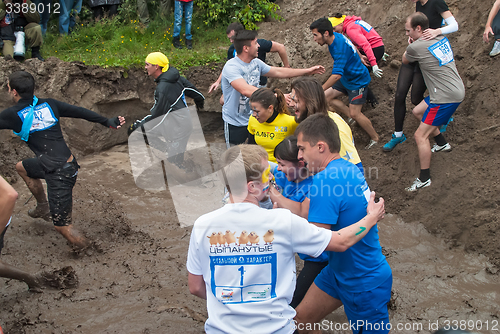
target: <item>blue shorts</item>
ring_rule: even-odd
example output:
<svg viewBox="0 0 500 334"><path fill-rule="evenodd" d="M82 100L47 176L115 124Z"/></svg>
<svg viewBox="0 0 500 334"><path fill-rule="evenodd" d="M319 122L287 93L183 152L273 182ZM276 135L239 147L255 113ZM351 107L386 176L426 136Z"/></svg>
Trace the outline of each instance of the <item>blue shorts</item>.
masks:
<svg viewBox="0 0 500 334"><path fill-rule="evenodd" d="M367 90L366 87L361 88L354 90L348 90L339 80L331 87L335 90L339 91L345 95L347 95L349 100L349 104L357 105L361 105L365 103L366 101Z"/></svg>
<svg viewBox="0 0 500 334"><path fill-rule="evenodd" d="M387 304L389 303L391 297L392 281L392 273L384 283L372 290L358 293L349 292L339 286L331 267L327 265L316 278L314 282L318 288L332 297L341 301L344 306L344 310L349 321L350 328L354 334L362 333L365 334L388 334L391 328L389 317Z"/></svg>
<svg viewBox="0 0 500 334"><path fill-rule="evenodd" d="M454 113L460 104L461 102L456 103L434 104L430 103L430 98L428 95L424 100L428 107L424 113L421 121L425 124L433 126L440 126L446 124L450 118Z"/></svg>

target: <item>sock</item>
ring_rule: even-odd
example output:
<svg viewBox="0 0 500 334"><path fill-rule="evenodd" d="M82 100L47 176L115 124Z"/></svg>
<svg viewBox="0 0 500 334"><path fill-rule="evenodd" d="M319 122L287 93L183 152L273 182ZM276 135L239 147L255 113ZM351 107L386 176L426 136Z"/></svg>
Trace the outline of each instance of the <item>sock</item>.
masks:
<svg viewBox="0 0 500 334"><path fill-rule="evenodd" d="M430 179L430 169L421 169L419 178L421 182L424 182Z"/></svg>
<svg viewBox="0 0 500 334"><path fill-rule="evenodd" d="M437 145L442 146L446 145L447 143L447 142L443 135L440 132L440 134L434 137L434 139Z"/></svg>
<svg viewBox="0 0 500 334"><path fill-rule="evenodd" d="M399 138L403 136L403 131L396 131L394 132L395 136L395 137Z"/></svg>

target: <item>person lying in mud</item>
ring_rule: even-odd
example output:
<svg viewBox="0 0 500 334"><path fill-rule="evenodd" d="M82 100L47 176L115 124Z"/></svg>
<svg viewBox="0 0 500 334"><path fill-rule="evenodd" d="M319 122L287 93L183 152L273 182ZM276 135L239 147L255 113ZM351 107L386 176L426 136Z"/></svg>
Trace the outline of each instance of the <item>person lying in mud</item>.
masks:
<svg viewBox="0 0 500 334"><path fill-rule="evenodd" d="M162 52L153 52L146 57L145 64L145 68L149 76L153 77L157 85L154 95L155 102L151 110L151 114L142 119L135 122L128 129L129 135L137 128L144 129L144 124L149 123L145 130L147 133L147 139L149 144L167 154L169 162L182 166L188 141L193 129L190 113L186 101L185 96L192 98L195 102L197 110L204 109L204 97L194 85L185 78L180 75L178 70L174 67L169 65L169 60Z"/></svg>
<svg viewBox="0 0 500 334"><path fill-rule="evenodd" d="M55 229L65 237L70 243L78 248L85 248L88 244L86 238L73 226L71 217L72 211L72 191L76 182L79 166L64 139L59 121L60 117L79 118L115 129L120 128L125 122L125 117L119 116L109 119L89 110L52 99L39 99L34 95L35 81L30 73L23 71L18 71L11 74L8 79L8 93L16 105L6 109L0 113L0 129L10 129L24 141L35 154L36 158L28 158L16 164L16 170L23 179L37 201L36 208L28 211L29 216L53 222ZM43 187L41 179L45 179L47 186L48 200Z"/></svg>
<svg viewBox="0 0 500 334"><path fill-rule="evenodd" d="M220 161L221 178L230 193L230 202L221 208L198 218L193 226L187 258L188 284L191 294L207 300L208 317L204 329L208 333L247 333L250 327L255 333L294 333L296 329L294 321L295 311L289 304L292 298L295 286L295 251L317 257L325 250L343 252L363 238L377 222L384 217L384 200L375 203L375 192L371 193L366 213L356 223L334 232L314 225L285 209L268 210L259 207L259 202L268 197L271 177L267 151L257 145L242 144L231 148L224 152Z"/></svg>

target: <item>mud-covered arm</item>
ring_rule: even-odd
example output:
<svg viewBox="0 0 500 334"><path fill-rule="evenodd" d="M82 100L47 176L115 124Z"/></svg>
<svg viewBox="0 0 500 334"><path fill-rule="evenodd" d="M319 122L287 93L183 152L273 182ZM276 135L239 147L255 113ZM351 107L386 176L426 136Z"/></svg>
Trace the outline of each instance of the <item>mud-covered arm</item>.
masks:
<svg viewBox="0 0 500 334"><path fill-rule="evenodd" d="M91 122L98 123L104 126L114 128L120 128L125 122L125 118L121 116L114 117L109 119L90 110L85 108L79 107L66 103L59 101L54 100L58 109L60 117L77 118L84 119Z"/></svg>
<svg viewBox="0 0 500 334"><path fill-rule="evenodd" d="M11 185L0 176L0 233L2 233L9 221L13 211L15 203L18 197L18 194Z"/></svg>

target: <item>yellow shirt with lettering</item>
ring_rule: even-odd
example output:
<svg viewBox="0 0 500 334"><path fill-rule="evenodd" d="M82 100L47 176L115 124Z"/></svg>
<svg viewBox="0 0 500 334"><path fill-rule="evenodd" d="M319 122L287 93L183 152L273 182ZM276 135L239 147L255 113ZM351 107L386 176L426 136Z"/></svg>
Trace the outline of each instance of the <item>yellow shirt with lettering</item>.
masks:
<svg viewBox="0 0 500 334"><path fill-rule="evenodd" d="M268 153L269 157L269 161L277 162L274 156L274 149L282 140L288 136L293 135L298 124L296 122L294 117L286 114L280 114L270 123L265 122L263 123L258 122L255 117L251 116L247 127L250 134L254 135L255 141L258 145L262 146Z"/></svg>

